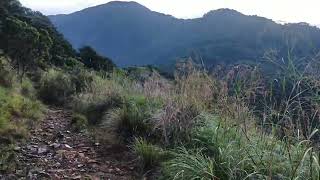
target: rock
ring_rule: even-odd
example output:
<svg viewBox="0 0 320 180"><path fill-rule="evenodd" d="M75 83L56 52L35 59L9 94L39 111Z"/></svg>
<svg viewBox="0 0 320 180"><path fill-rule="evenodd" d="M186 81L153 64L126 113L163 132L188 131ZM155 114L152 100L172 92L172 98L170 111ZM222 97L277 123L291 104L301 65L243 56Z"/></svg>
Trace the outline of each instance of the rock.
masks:
<svg viewBox="0 0 320 180"><path fill-rule="evenodd" d="M19 176L23 176L24 175L24 171L22 170L16 170L16 173L15 174Z"/></svg>
<svg viewBox="0 0 320 180"><path fill-rule="evenodd" d="M71 139L73 138L70 137L65 137L66 140Z"/></svg>
<svg viewBox="0 0 320 180"><path fill-rule="evenodd" d="M59 148L61 145L62 144L56 143L52 143L54 144L50 144L50 148L51 147L55 149Z"/></svg>
<svg viewBox="0 0 320 180"><path fill-rule="evenodd" d="M14 151L20 151L21 149L21 147L17 146L15 148L14 146Z"/></svg>
<svg viewBox="0 0 320 180"><path fill-rule="evenodd" d="M37 177L39 177L39 179L41 179L45 178L50 179L51 177L48 173L42 172L41 171ZM41 177L43 178L40 178Z"/></svg>
<svg viewBox="0 0 320 180"><path fill-rule="evenodd" d="M39 147L37 151L39 155L40 154L44 154L48 152L49 151L47 147L48 146L41 146L43 147Z"/></svg>
<svg viewBox="0 0 320 180"><path fill-rule="evenodd" d="M90 159L86 162L88 163L92 164L90 163L94 164L98 164L99 163L95 160Z"/></svg>
<svg viewBox="0 0 320 180"><path fill-rule="evenodd" d="M121 170L119 168L115 168L115 169L117 172L121 172Z"/></svg>
<svg viewBox="0 0 320 180"><path fill-rule="evenodd" d="M30 170L28 174L28 179L38 179L40 178L38 177L43 177L39 179L47 178L50 178L50 175L43 171L44 170L38 169L32 169L34 170Z"/></svg>
<svg viewBox="0 0 320 180"><path fill-rule="evenodd" d="M61 144L61 148L66 149L72 149L72 147L67 144L63 144L62 146Z"/></svg>
<svg viewBox="0 0 320 180"><path fill-rule="evenodd" d="M59 133L58 131L57 138L62 139L64 138L64 134L60 132Z"/></svg>
<svg viewBox="0 0 320 180"><path fill-rule="evenodd" d="M8 175L8 179L17 179L16 175L13 174L10 174ZM1 176L0 177L1 177ZM2 178L1 178L2 179Z"/></svg>
<svg viewBox="0 0 320 180"><path fill-rule="evenodd" d="M30 152L34 154L38 152L38 146L34 145L28 145L27 148Z"/></svg>
<svg viewBox="0 0 320 180"><path fill-rule="evenodd" d="M56 174L55 173L53 179L61 179L61 177Z"/></svg>
<svg viewBox="0 0 320 180"><path fill-rule="evenodd" d="M83 158L85 158L85 154L83 153L78 153L78 157Z"/></svg>
<svg viewBox="0 0 320 180"><path fill-rule="evenodd" d="M83 147L86 145L82 143L78 144L77 147L80 147L78 148Z"/></svg>
<svg viewBox="0 0 320 180"><path fill-rule="evenodd" d="M80 175L78 176L72 177L71 179L75 180L79 180L83 177Z"/></svg>
<svg viewBox="0 0 320 180"><path fill-rule="evenodd" d="M61 165L62 164L58 162L53 165L56 167L60 167Z"/></svg>
<svg viewBox="0 0 320 180"><path fill-rule="evenodd" d="M56 151L56 156L55 157L59 159L62 159L63 158L65 153L66 153L66 150L60 150Z"/></svg>
<svg viewBox="0 0 320 180"><path fill-rule="evenodd" d="M65 171L62 169L51 169L47 171L50 173L61 173Z"/></svg>

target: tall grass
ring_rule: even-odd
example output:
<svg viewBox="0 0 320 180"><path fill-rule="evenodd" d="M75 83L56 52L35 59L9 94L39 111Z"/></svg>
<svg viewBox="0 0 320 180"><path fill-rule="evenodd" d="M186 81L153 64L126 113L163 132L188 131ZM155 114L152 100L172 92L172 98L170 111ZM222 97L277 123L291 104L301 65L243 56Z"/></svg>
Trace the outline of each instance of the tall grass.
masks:
<svg viewBox="0 0 320 180"><path fill-rule="evenodd" d="M58 105L62 105L66 104L69 99L70 101L70 97L75 91L75 87L73 83L70 75L60 70L58 70L50 69L49 71L44 73L40 81L39 90L39 97L46 103Z"/></svg>
<svg viewBox="0 0 320 180"><path fill-rule="evenodd" d="M318 81L315 77L312 68L302 68L289 58L276 63L271 62L272 68L277 73L270 75L258 66L239 65L225 68L222 73L209 73L189 62L179 68L175 75L174 80L170 81L163 78L156 72L149 73L141 79L128 78L123 74L111 74L107 77L95 76L82 92L74 97L74 110L88 117L89 123L98 124L115 134L119 134L127 143L136 137L139 139L134 141L133 150L140 160L144 169L162 166L164 179L311 179L318 179L319 174L318 151L315 147L315 143L319 136L317 131L318 123ZM169 159L160 164L158 147L164 151L173 152ZM105 136L109 136L109 132L105 131Z"/></svg>
<svg viewBox="0 0 320 180"><path fill-rule="evenodd" d="M160 165L161 162L165 161L168 157L169 155L164 150L157 146L150 143L145 140L140 138L136 138L133 144L132 148L134 153L138 156L140 161L142 164L142 169L146 171L146 170L150 170L155 167Z"/></svg>
<svg viewBox="0 0 320 180"><path fill-rule="evenodd" d="M279 140L269 135L262 134L252 130L250 136L243 134L243 131L239 130L237 126L231 126L223 123L215 117L205 115L206 123L195 129L194 140L190 145L178 150L174 158L165 164L165 174L168 179L263 179L267 178L278 179L319 179L319 172L318 157L313 148L309 140L302 141L294 143Z"/></svg>

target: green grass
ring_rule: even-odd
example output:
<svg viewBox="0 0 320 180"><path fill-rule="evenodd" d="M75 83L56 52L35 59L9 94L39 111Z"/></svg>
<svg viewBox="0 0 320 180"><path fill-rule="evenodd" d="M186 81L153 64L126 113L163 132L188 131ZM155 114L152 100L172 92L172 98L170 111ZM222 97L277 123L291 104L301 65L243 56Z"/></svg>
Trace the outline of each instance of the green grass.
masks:
<svg viewBox="0 0 320 180"><path fill-rule="evenodd" d="M18 93L12 92L14 90L10 90L0 87L0 134L7 134L10 129L17 129L17 131L23 133L22 127L30 125L35 124L37 120L41 118L43 113L44 108L42 104L38 101L34 100L24 97Z"/></svg>
<svg viewBox="0 0 320 180"><path fill-rule="evenodd" d="M80 132L86 129L88 125L88 121L86 117L80 114L73 114L71 124L73 130L77 132Z"/></svg>
<svg viewBox="0 0 320 180"><path fill-rule="evenodd" d="M161 162L166 161L164 160L168 158L168 153L159 147L150 143L143 139L139 138L136 138L134 142L132 147L133 151L139 158L142 165L142 169L146 171L146 170L150 170L155 167L159 166Z"/></svg>
<svg viewBox="0 0 320 180"><path fill-rule="evenodd" d="M62 71L51 69L43 74L39 84L39 93L38 91L39 96L45 103L59 105L64 105L66 104L68 99L70 100L70 96L74 94L76 89L75 85L72 81L71 76L67 73Z"/></svg>
<svg viewBox="0 0 320 180"><path fill-rule="evenodd" d="M180 180L191 179L198 180L196 179L203 180L207 180L216 179L215 172L215 164L211 158L203 154L199 151L195 152L190 152L186 149L185 148L181 148L174 154L175 158L165 163L164 174L165 172L163 179L173 179Z"/></svg>
<svg viewBox="0 0 320 180"><path fill-rule="evenodd" d="M319 172L318 157L311 145L311 142L307 140L293 143L282 141L270 135L265 135L257 131L253 131L249 134L245 135L242 130L238 127L231 124L223 124L218 117L205 115L206 123L201 125L195 129L193 142L183 148L176 148L172 150L176 152L174 158L165 164L165 176L169 179L212 179L216 178L223 179L264 179L270 177L277 179L305 179L303 178L315 179L319 178Z"/></svg>
<svg viewBox="0 0 320 180"><path fill-rule="evenodd" d="M113 121L116 125L118 130L124 135L128 137L138 136L144 137L148 137L152 136L153 132L154 125L152 122L152 115L158 111L161 107L162 103L156 99L150 99L140 95L131 95L133 96L126 97L122 106L113 110L110 114L111 114L109 121ZM108 119L105 120L108 121Z"/></svg>

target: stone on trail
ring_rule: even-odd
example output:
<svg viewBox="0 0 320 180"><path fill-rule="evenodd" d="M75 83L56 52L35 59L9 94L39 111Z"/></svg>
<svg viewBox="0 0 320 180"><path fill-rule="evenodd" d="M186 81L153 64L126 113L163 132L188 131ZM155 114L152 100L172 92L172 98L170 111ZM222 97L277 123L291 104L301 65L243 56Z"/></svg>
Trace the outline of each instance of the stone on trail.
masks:
<svg viewBox="0 0 320 180"><path fill-rule="evenodd" d="M58 143L54 143L49 146L55 149L59 148L61 146L62 145Z"/></svg>
<svg viewBox="0 0 320 180"><path fill-rule="evenodd" d="M48 147L46 146L41 146L43 147L39 147L38 150L38 154L44 154L48 152L49 152Z"/></svg>

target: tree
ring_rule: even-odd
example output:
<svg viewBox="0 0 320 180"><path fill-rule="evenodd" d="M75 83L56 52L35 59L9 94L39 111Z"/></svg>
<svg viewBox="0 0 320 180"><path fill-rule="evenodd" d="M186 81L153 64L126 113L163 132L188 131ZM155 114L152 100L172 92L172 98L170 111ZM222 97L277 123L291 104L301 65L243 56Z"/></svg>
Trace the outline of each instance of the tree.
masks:
<svg viewBox="0 0 320 180"><path fill-rule="evenodd" d="M7 40L6 53L11 57L13 66L17 69L17 72L21 80L24 77L25 73L33 67L37 67L43 64L45 60L49 55L49 50L52 43L51 39L48 33L44 30L39 31L35 28L28 24L14 17L9 17L6 19L5 30L6 38Z"/></svg>
<svg viewBox="0 0 320 180"><path fill-rule="evenodd" d="M21 23L20 30L24 30L21 27L32 27L39 32L39 40L36 44L38 45L35 50L37 52L33 53L38 57L38 62L41 67L51 65L59 66L62 67L67 66L68 60L71 58L76 59L76 50L74 50L70 43L64 39L63 35L59 33L51 22L47 17L43 15L39 12L23 7L18 0L0 0L0 49L6 50L10 50L9 43L14 43L12 37L15 38L14 33L9 30L8 25L12 26L13 22L11 21L15 20L14 24L18 24L18 20L26 24L23 25ZM19 30L15 30L15 33L20 34ZM44 61L42 60L46 60L46 63L40 63Z"/></svg>
<svg viewBox="0 0 320 180"><path fill-rule="evenodd" d="M109 72L113 70L115 66L115 65L112 61L112 60L106 57L104 57L98 54L94 49L89 46L86 46L79 49L79 55L82 60L82 61L84 64L84 65L97 71L105 71Z"/></svg>

